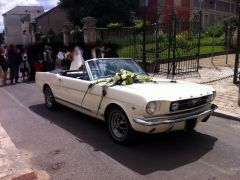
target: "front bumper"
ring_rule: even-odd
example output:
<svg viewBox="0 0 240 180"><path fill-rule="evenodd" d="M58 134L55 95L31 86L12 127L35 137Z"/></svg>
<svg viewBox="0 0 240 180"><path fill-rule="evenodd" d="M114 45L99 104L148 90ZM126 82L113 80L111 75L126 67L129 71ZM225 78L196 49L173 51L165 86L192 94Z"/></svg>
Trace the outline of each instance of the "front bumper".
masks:
<svg viewBox="0 0 240 180"><path fill-rule="evenodd" d="M148 129L151 127L157 127L155 126L165 125L180 124L181 122L185 122L191 120L197 120L197 122L206 122L208 119L212 114L217 107L216 105L211 105L211 107L207 109L191 113L189 113L173 116L175 117L161 118L148 119L140 118L133 118L133 122L136 123L137 126L143 126L147 128Z"/></svg>

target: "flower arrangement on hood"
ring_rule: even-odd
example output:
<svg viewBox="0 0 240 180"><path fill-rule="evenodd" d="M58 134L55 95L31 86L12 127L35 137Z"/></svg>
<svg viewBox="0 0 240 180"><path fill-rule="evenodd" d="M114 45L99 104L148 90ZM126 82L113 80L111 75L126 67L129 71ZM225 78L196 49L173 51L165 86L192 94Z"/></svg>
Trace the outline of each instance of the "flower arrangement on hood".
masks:
<svg viewBox="0 0 240 180"><path fill-rule="evenodd" d="M122 69L112 77L108 78L98 81L99 82L106 82L108 83L113 82L113 85L130 85L135 83L152 82L153 82L153 78L148 76L140 75L137 74L132 72Z"/></svg>

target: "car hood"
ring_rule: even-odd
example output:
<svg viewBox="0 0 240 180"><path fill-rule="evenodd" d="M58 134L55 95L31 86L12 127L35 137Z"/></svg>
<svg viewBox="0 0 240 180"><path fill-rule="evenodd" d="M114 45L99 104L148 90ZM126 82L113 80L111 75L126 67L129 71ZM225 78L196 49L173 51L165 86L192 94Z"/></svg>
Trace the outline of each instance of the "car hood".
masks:
<svg viewBox="0 0 240 180"><path fill-rule="evenodd" d="M168 80L163 80L157 83L136 83L131 85L121 86L117 86L117 88L125 91L130 93L134 93L139 95L145 98L146 101L157 100L175 101L178 100L194 98L200 97L208 95L213 94L214 89L210 86L197 84L193 83L184 82L180 81L172 82Z"/></svg>

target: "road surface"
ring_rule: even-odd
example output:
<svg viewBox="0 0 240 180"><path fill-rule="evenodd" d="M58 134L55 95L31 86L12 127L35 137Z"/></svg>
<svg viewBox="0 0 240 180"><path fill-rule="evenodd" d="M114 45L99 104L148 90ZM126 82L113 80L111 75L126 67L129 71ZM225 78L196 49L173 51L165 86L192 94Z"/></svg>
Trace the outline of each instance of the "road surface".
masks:
<svg viewBox="0 0 240 180"><path fill-rule="evenodd" d="M211 180L220 179L239 179L240 175L240 122L213 117L207 123L203 123L199 125L196 132L190 135L179 133L166 134L150 136L140 136L142 140L135 145L126 147L116 144L111 140L104 123L67 108L62 107L56 111L50 111L45 108L43 96L41 91L37 89L34 83L22 83L12 86L7 86L0 89L0 122L25 159L34 169L46 171L51 179L62 180L68 179L75 180L82 179L94 180L121 179L205 179Z"/></svg>

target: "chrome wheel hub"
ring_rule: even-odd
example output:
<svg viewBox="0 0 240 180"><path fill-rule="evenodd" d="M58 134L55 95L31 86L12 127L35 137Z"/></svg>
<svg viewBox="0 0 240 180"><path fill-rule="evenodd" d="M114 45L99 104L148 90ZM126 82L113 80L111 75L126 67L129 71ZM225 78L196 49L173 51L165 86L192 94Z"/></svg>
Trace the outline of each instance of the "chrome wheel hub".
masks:
<svg viewBox="0 0 240 180"><path fill-rule="evenodd" d="M110 117L110 127L114 136L119 139L123 139L127 137L128 132L129 128L128 130L128 124L126 118L120 113L115 111L115 112L112 113Z"/></svg>
<svg viewBox="0 0 240 180"><path fill-rule="evenodd" d="M54 98L52 93L50 89L48 87L45 91L45 100L48 107L51 107L53 104Z"/></svg>

